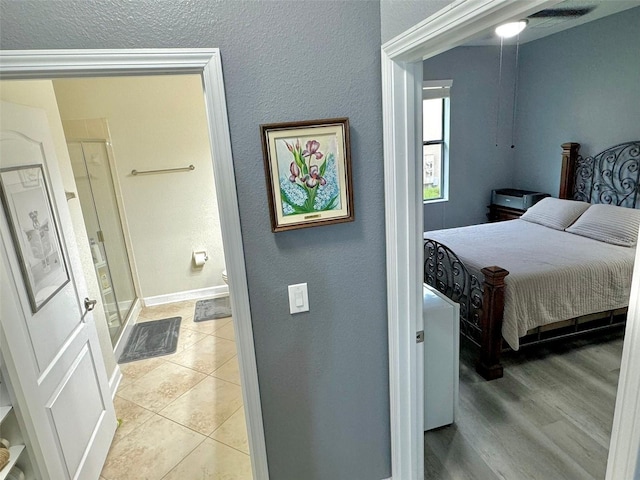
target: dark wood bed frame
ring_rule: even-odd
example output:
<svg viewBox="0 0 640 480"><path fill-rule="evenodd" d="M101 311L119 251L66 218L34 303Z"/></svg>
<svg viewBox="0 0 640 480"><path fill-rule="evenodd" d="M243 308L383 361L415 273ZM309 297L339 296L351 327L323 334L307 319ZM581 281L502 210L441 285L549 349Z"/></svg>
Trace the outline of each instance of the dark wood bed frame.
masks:
<svg viewBox="0 0 640 480"><path fill-rule="evenodd" d="M510 272L498 266L491 266L481 269L483 281L470 273L462 261L448 247L433 240L424 239L424 282L432 286L460 305L461 333L480 347L480 355L476 365L476 371L487 380L503 377L503 367L500 362L500 355L503 350L502 323L504 308L505 278ZM562 143L562 166L559 198L580 200L592 203L606 203L632 208L640 208L640 140L614 146L592 157L580 157L578 143ZM612 311L600 312L538 327L519 340L522 347L557 339L622 326L626 319L626 308Z"/></svg>

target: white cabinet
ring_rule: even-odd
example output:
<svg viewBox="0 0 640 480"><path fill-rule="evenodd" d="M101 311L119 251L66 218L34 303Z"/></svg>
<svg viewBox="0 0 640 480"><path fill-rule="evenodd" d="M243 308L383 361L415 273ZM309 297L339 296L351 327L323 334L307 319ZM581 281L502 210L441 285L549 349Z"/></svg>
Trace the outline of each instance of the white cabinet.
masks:
<svg viewBox="0 0 640 480"><path fill-rule="evenodd" d="M15 467L25 474L25 480L33 480L36 478L29 452L25 445L24 427L21 427L16 409L13 408L12 401L13 396L10 392L10 385L6 382L2 367L2 363L0 358L0 438L9 442L10 459L8 464L0 470L0 480L5 480L8 476L10 471Z"/></svg>
<svg viewBox="0 0 640 480"><path fill-rule="evenodd" d="M458 405L459 379L459 305L424 283L423 288L424 351L425 364L424 373L424 431L453 423L455 419Z"/></svg>

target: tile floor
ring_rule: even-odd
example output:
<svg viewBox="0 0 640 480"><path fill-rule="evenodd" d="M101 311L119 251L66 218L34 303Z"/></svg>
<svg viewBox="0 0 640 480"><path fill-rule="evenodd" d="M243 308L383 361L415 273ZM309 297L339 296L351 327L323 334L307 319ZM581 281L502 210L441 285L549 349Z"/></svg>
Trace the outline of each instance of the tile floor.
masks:
<svg viewBox="0 0 640 480"><path fill-rule="evenodd" d="M232 320L228 318L195 323L193 319L195 300L144 308L138 318L138 322L181 316L182 320L177 350L175 354L120 365L123 377L115 398L116 415L122 422L115 435L100 480L219 480L248 480L252 478L239 373Z"/></svg>

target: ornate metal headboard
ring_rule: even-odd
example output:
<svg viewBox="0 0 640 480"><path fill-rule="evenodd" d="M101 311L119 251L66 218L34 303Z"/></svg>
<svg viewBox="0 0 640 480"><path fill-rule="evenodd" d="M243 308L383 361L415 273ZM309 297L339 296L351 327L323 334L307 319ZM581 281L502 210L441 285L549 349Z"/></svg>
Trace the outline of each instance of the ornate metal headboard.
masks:
<svg viewBox="0 0 640 480"><path fill-rule="evenodd" d="M453 251L446 246L432 239L424 239L424 282L435 288L449 298L460 305L461 332L475 343L480 346L482 331L481 327L483 283L476 275L471 274L464 264Z"/></svg>
<svg viewBox="0 0 640 480"><path fill-rule="evenodd" d="M611 204L631 208L640 208L640 140L621 144L611 147L596 155L583 158L578 155L575 170L575 182L573 192L573 199L596 204Z"/></svg>

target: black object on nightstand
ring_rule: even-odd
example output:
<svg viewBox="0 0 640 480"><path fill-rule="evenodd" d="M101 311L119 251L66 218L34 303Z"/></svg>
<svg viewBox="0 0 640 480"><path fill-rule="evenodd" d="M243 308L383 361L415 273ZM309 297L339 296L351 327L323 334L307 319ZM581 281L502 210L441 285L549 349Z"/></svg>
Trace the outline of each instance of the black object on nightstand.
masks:
<svg viewBox="0 0 640 480"><path fill-rule="evenodd" d="M508 188L506 189L500 189L492 190L491 203L487 217L492 222L516 219L520 217L526 210L542 199L551 195L533 191Z"/></svg>

